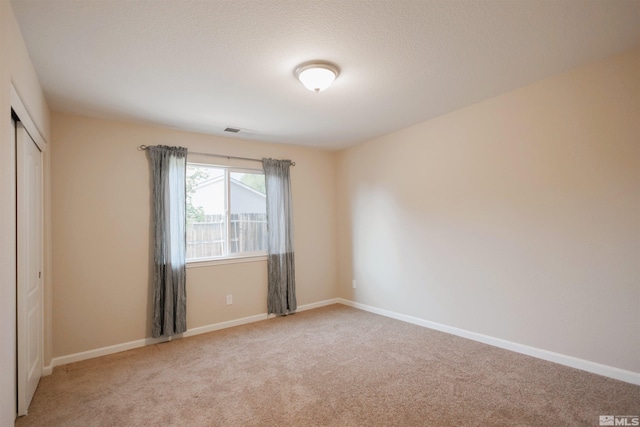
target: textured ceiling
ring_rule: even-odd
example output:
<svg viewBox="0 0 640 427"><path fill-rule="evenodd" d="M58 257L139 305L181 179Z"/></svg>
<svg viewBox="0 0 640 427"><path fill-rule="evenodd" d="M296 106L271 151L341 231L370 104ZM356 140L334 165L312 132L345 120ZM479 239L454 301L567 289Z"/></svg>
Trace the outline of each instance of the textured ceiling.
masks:
<svg viewBox="0 0 640 427"><path fill-rule="evenodd" d="M426 120L567 70L640 45L640 0L259 0L11 0L12 5L51 109L90 116L151 122L187 130L248 139L333 148L342 148ZM330 88L318 94L308 91L292 76L296 65L316 58L338 63L342 73ZM228 126L244 129L236 136L222 131Z"/></svg>

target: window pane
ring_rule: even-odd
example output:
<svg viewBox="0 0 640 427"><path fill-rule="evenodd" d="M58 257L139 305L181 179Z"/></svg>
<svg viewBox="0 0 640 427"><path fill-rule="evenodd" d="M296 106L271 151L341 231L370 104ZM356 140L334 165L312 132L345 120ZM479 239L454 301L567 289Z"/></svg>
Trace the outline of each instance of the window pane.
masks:
<svg viewBox="0 0 640 427"><path fill-rule="evenodd" d="M230 228L230 253L236 254L246 252L266 252L267 248L266 198L264 173L230 172L230 203L231 207Z"/></svg>
<svg viewBox="0 0 640 427"><path fill-rule="evenodd" d="M187 169L187 259L218 257L225 255L226 228L226 196L225 173L224 169L204 165L188 164Z"/></svg>

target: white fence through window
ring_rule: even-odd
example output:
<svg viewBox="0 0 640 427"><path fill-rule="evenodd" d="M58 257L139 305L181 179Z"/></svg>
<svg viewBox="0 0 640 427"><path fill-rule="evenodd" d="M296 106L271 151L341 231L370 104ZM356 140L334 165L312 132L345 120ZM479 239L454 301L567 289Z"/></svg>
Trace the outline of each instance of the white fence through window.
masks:
<svg viewBox="0 0 640 427"><path fill-rule="evenodd" d="M227 254L225 246L227 238L224 214L205 215L204 221L188 223L186 229L187 251L186 256L187 260L217 257L241 253L266 252L267 248L267 225L265 213L233 213L230 218L229 249Z"/></svg>

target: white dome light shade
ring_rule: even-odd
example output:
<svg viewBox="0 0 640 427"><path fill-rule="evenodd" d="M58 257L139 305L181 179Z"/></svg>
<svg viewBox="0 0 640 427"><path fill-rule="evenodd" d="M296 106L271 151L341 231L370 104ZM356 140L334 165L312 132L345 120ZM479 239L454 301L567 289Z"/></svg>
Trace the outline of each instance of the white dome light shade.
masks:
<svg viewBox="0 0 640 427"><path fill-rule="evenodd" d="M330 63L314 61L316 62L305 63L301 65L296 69L295 74L296 76L304 86L310 90L315 91L316 93L325 89L335 80L339 73L338 67Z"/></svg>

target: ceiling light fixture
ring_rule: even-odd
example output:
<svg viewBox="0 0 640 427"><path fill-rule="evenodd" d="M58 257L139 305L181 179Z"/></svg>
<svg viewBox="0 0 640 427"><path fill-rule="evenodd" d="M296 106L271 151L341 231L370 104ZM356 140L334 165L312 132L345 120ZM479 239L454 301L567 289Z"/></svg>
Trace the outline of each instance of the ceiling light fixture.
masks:
<svg viewBox="0 0 640 427"><path fill-rule="evenodd" d="M335 64L324 61L310 61L299 65L294 72L295 75L305 87L317 93L327 88L335 79L339 74L339 69Z"/></svg>

